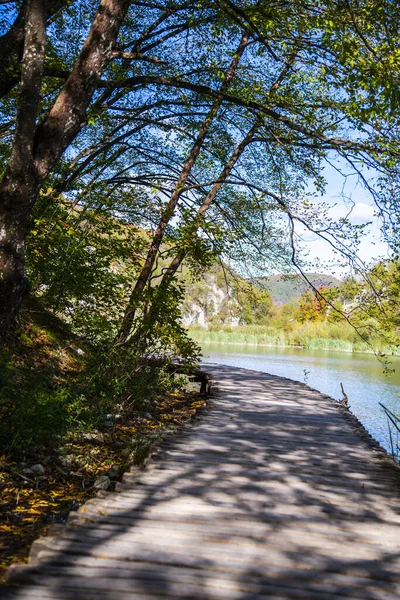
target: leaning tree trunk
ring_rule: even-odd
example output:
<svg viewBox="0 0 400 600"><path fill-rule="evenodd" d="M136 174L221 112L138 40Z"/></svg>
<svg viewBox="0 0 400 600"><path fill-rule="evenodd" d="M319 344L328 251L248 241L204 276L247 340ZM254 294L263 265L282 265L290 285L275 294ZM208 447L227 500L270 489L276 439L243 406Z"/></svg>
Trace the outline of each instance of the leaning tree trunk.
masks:
<svg viewBox="0 0 400 600"><path fill-rule="evenodd" d="M122 345L127 341L132 329L138 304L142 294L149 280L165 234L166 229L174 214L187 180L200 153L211 125L223 101L223 95L229 87L235 75L241 58L249 42L249 34L247 30L242 36L236 52L226 72L219 91L221 95L213 104L202 124L186 161L182 169L168 203L162 214L158 225L153 237L143 266L136 282L131 292L127 307L124 314L120 328L115 341L117 345Z"/></svg>

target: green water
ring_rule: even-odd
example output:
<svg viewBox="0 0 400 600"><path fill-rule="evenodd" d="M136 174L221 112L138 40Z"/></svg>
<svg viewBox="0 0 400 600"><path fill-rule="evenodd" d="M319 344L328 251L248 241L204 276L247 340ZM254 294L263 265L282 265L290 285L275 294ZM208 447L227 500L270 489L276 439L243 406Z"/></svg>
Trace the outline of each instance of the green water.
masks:
<svg viewBox="0 0 400 600"><path fill-rule="evenodd" d="M393 412L400 415L400 357L393 357L390 367L396 371L388 375L383 374L383 367L373 355L357 354L319 350L309 350L294 348L270 348L255 346L226 345L217 343L202 344L204 360L257 370L304 382L312 387L337 399L342 399L340 383L342 383L350 402L351 411L356 415L366 428L386 449L390 451L390 443L386 416L379 404L380 401Z"/></svg>

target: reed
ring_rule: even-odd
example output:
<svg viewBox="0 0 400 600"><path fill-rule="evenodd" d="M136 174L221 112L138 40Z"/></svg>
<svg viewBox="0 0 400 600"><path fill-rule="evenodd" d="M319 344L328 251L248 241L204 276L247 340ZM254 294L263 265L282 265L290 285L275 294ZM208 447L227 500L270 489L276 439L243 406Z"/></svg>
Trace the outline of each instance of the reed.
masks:
<svg viewBox="0 0 400 600"><path fill-rule="evenodd" d="M271 327L261 327L253 325L234 328L226 327L216 330L207 330L203 328L195 327L189 329L190 336L200 344L214 343L236 345L245 345L279 347L300 347L312 350L329 350L333 351L370 353L374 351L385 351L378 339L372 341L372 347L358 339L354 332L336 324L314 323L298 324L287 331Z"/></svg>

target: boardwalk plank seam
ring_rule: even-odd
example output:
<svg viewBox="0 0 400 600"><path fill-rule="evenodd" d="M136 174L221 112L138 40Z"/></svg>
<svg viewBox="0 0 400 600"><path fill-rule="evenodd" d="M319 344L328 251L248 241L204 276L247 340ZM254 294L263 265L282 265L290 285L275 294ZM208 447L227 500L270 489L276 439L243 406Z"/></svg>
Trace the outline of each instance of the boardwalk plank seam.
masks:
<svg viewBox="0 0 400 600"><path fill-rule="evenodd" d="M68 518L66 527L53 527L49 536L37 540L32 547L30 565L11 568L4 598L16 600L44 599L61 600L128 600L158 598L176 598L212 600L288 599L333 600L344 598L358 600L394 600L400 598L400 512L399 508L400 470L354 416L331 398L302 383L249 370L210 364L204 366L212 381L212 394L207 407L176 435L168 434L154 448L144 468L132 468L118 485L116 493L101 493Z"/></svg>

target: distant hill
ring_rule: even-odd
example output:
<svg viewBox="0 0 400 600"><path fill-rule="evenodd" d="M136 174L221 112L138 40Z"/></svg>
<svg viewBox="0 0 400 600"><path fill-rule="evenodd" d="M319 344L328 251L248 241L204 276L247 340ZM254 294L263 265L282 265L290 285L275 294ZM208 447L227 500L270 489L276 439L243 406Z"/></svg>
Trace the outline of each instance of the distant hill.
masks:
<svg viewBox="0 0 400 600"><path fill-rule="evenodd" d="M300 275L277 275L275 276L257 278L257 282L261 287L269 292L276 306L281 306L291 301L299 298L303 292L307 291L310 287ZM328 287L336 287L342 282L337 278L325 274L315 273L307 273L306 276L316 288L323 286Z"/></svg>

